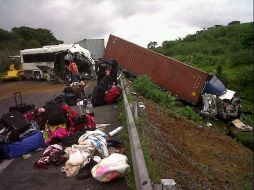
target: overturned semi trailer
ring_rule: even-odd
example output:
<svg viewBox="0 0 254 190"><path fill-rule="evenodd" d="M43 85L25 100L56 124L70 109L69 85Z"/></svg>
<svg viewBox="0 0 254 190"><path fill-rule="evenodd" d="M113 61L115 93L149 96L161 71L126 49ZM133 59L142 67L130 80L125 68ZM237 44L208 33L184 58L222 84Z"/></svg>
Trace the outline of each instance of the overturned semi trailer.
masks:
<svg viewBox="0 0 254 190"><path fill-rule="evenodd" d="M160 54L127 41L115 36L110 35L106 48L104 56L105 59L114 59L125 69L137 75L147 75L159 86L168 90L172 93L183 99L188 102L192 103L193 105L197 104L200 99L200 96L205 85L209 77L209 74L191 66L181 62L175 60Z"/></svg>
<svg viewBox="0 0 254 190"><path fill-rule="evenodd" d="M94 75L94 61L91 56L91 53L77 44L61 44L57 45L42 46L42 48L26 49L20 51L21 59L22 66L24 71L24 77L28 79L33 79L40 80L38 79L54 80L63 81L68 77L69 73L66 66L68 66L70 60L73 59L77 64L79 72L81 78L92 78Z"/></svg>

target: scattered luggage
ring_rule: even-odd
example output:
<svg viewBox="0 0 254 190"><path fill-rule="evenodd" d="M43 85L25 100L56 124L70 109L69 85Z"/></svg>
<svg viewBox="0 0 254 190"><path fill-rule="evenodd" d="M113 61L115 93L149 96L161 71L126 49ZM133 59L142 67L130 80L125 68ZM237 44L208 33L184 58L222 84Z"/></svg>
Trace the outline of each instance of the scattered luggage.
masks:
<svg viewBox="0 0 254 190"><path fill-rule="evenodd" d="M75 126L75 132L79 131L94 130L96 129L96 125L94 117L94 113L90 113L90 110L86 110L89 112L84 114L83 113L82 108L80 104L78 104L80 111L80 121L81 121L79 125Z"/></svg>
<svg viewBox="0 0 254 190"><path fill-rule="evenodd" d="M1 126L2 130L1 128L2 133L0 134L2 141L2 143L8 143L13 142L19 140L19 134L24 132L29 128L30 124L20 112L16 111L13 111L2 115L1 119L0 120Z"/></svg>
<svg viewBox="0 0 254 190"><path fill-rule="evenodd" d="M116 178L122 177L130 166L127 163L128 160L126 156L121 154L116 153L112 153L110 156L101 160L100 163L94 166L91 171L92 175L97 181L104 182L108 182Z"/></svg>
<svg viewBox="0 0 254 190"><path fill-rule="evenodd" d="M71 133L70 132L66 127L66 124L62 124L55 126L47 125L45 126L44 135L45 141L47 145L52 144L54 144L60 142L59 138L60 139L62 139L62 138L70 136Z"/></svg>
<svg viewBox="0 0 254 190"><path fill-rule="evenodd" d="M122 89L118 86L114 86L106 93L105 98L105 103L107 104L111 104L117 102L117 100L121 97L122 93Z"/></svg>
<svg viewBox="0 0 254 190"><path fill-rule="evenodd" d="M72 106L76 105L77 104L78 96L72 93L67 93L65 94L64 95L64 100L67 105Z"/></svg>
<svg viewBox="0 0 254 190"><path fill-rule="evenodd" d="M55 126L58 125L65 123L66 123L66 119L63 112L62 107L62 105L60 104L58 104L54 102L47 102L45 106L45 115L47 119L49 125Z"/></svg>
<svg viewBox="0 0 254 190"><path fill-rule="evenodd" d="M53 101L54 102L57 104L61 104L65 103L71 106L73 106L77 104L78 97L75 94L71 93L64 93L66 94L62 94L55 97Z"/></svg>
<svg viewBox="0 0 254 190"><path fill-rule="evenodd" d="M92 102L93 106L100 106L105 104L105 99L104 101L105 94L105 90L97 86L95 87L94 88L92 96Z"/></svg>
<svg viewBox="0 0 254 190"><path fill-rule="evenodd" d="M14 96L15 102L16 105L11 107L9 107L9 112L16 111L17 111L23 114L28 111L36 109L35 108L35 106L34 105L30 105L23 103L21 92L14 92ZM18 104L17 99L17 95L19 95L20 99L20 104Z"/></svg>
<svg viewBox="0 0 254 190"><path fill-rule="evenodd" d="M21 141L18 141L7 144L0 145L0 152L2 156L2 158L6 158L8 159L18 157L20 156L28 153L44 146L44 141L42 133L39 131L32 134L32 135L25 138L21 139Z"/></svg>
<svg viewBox="0 0 254 190"><path fill-rule="evenodd" d="M70 147L74 144L77 144L78 142L78 140L80 137L81 136L85 133L81 131L78 132L67 137L62 137L64 138L60 139L61 144L65 147Z"/></svg>
<svg viewBox="0 0 254 190"><path fill-rule="evenodd" d="M24 115L27 121L31 122L32 123L33 121L37 122L40 127L41 131L42 130L45 128L46 120L45 109L43 108L38 108L36 109L25 113Z"/></svg>
<svg viewBox="0 0 254 190"><path fill-rule="evenodd" d="M63 91L66 95L67 94L70 93L75 95L77 99L81 98L82 94L82 91L80 87L78 86L73 86L71 87L65 87Z"/></svg>

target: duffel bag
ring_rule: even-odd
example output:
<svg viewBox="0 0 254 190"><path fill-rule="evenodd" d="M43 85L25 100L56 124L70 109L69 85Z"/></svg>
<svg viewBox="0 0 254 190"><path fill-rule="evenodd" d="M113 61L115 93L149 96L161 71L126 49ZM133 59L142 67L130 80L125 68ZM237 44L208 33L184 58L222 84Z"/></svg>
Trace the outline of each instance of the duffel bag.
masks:
<svg viewBox="0 0 254 190"><path fill-rule="evenodd" d="M122 89L118 86L113 86L115 87L111 87L111 89L107 92L105 96L105 100L106 104L111 104L117 102L118 98L120 97L122 93Z"/></svg>
<svg viewBox="0 0 254 190"><path fill-rule="evenodd" d="M6 158L8 159L18 157L24 154L26 154L44 146L44 142L43 135L40 131L38 131L33 134L32 135L25 138L21 139L21 141L17 141L12 143L0 145L0 155L3 157L1 158Z"/></svg>

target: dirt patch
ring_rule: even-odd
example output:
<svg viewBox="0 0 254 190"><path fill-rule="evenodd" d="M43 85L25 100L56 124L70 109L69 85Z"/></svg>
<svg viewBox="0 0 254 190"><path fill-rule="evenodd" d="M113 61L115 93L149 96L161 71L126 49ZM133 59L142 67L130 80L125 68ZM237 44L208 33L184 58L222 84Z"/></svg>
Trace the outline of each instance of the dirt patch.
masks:
<svg viewBox="0 0 254 190"><path fill-rule="evenodd" d="M180 118L171 117L166 114L166 110L162 109L159 105L140 96L139 95L138 100L143 102L146 106L146 110L141 111L145 119L145 123L140 130L143 138L150 142L151 154L156 167L162 178L172 178L180 185L182 189L244 189L249 186L252 190L253 166L253 152L231 138L214 129L205 127L201 128L196 124Z"/></svg>
<svg viewBox="0 0 254 190"><path fill-rule="evenodd" d="M57 91L60 92L64 90L65 84L55 84L43 81L22 81L18 82L12 82L0 83L0 100L5 98L13 96L13 92L17 91L21 91L23 95L24 94L31 94L45 92L45 93Z"/></svg>

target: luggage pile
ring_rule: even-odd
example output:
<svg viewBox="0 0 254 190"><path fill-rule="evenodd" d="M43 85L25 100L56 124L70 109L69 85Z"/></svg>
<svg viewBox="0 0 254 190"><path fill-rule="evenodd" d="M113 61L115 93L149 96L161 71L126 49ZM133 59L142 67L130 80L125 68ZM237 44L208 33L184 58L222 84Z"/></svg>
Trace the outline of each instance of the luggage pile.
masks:
<svg viewBox="0 0 254 190"><path fill-rule="evenodd" d="M34 105L28 105L22 102L22 97L20 92L15 92L14 95L16 106L9 107L9 113L3 114L0 120L0 158L12 158L20 156L28 153L44 146L44 141L43 136L40 130L39 123L39 117L32 116L31 114L26 115L27 112L34 110L38 115L40 110L35 109ZM17 103L17 94L20 98L20 104ZM31 118L30 122L27 118ZM36 120L38 117L38 122Z"/></svg>
<svg viewBox="0 0 254 190"><path fill-rule="evenodd" d="M84 99L85 95L79 85L68 86L63 90L64 94L54 97L41 108L37 108L33 105L28 105L23 103L21 93L17 92L14 94L15 98L16 106L10 107L9 113L3 114L0 120L0 159L6 159L15 158L29 153L38 149L44 150L40 159L33 163L34 168L41 169L47 169L52 165L61 166L61 172L65 172L67 177L75 177L80 180L85 178L92 177L101 182L107 182L123 176L129 167L127 163L127 158L124 154L124 149L123 144L116 140L112 140L113 133L107 133L99 129L95 122L94 112L92 111L95 92L92 97ZM103 104L111 104L115 102L121 97L122 89L118 86L113 85L107 92L103 91L103 94L98 93L97 96ZM100 92L100 86L95 86L94 91ZM17 95L19 95L21 100L20 104L17 103ZM79 111L74 110L74 105L79 107ZM86 112L82 111L85 106Z"/></svg>
<svg viewBox="0 0 254 190"><path fill-rule="evenodd" d="M22 97L20 92L15 92L14 94L16 105L9 108L9 113L3 114L0 119L0 159L7 159L14 158L28 153L39 148L42 148L46 145L54 144L56 142L60 142L60 138L61 139L68 136L73 135L78 132L89 130L94 130L96 126L94 116L90 114L81 115L64 102L56 101L52 101L46 102L43 108L37 108L33 105L29 105L22 102ZM17 95L19 95L21 104L17 103Z"/></svg>

